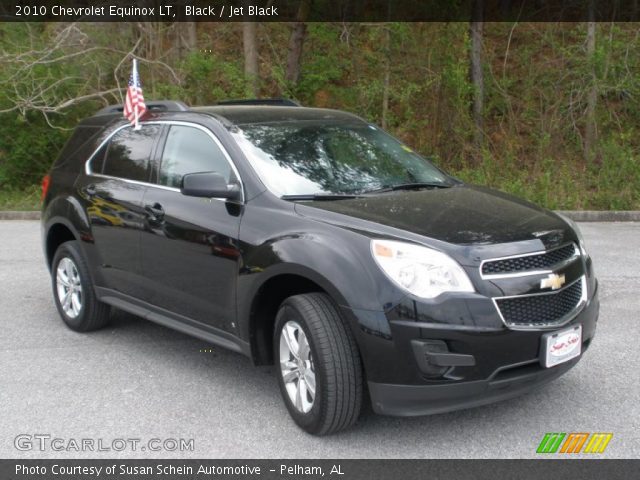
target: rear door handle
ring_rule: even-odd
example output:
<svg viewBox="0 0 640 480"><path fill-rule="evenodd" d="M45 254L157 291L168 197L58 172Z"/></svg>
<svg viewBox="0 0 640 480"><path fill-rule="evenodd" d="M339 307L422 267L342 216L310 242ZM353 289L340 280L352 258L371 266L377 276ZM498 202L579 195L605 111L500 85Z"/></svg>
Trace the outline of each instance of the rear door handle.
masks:
<svg viewBox="0 0 640 480"><path fill-rule="evenodd" d="M153 217L157 218L161 218L164 216L165 212L162 206L158 203L154 203L153 205L147 205L145 206L145 210L150 213Z"/></svg>

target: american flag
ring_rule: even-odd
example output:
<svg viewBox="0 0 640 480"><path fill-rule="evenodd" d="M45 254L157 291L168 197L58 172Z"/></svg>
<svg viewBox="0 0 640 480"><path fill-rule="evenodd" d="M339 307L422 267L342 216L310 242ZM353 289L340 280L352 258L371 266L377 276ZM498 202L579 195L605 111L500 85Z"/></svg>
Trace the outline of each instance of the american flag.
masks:
<svg viewBox="0 0 640 480"><path fill-rule="evenodd" d="M140 127L138 123L147 110L144 101L140 79L137 69L137 63L134 58L132 72L129 79L127 92L123 112L124 116L137 128Z"/></svg>

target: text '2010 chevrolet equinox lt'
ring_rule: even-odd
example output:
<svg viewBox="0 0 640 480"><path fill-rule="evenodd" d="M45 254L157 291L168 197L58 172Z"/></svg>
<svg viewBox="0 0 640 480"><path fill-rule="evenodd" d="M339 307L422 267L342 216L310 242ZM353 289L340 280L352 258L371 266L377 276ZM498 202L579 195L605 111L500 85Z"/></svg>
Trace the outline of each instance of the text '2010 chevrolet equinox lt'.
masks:
<svg viewBox="0 0 640 480"><path fill-rule="evenodd" d="M508 195L454 179L376 126L343 111L300 107L290 101L256 100L190 108L179 102L149 102L149 113L136 131L122 116L122 107L107 107L79 124L43 183L42 236L57 310L70 329L87 332L106 325L112 306L250 357L256 365L275 364L281 393L290 415L301 428L318 436L350 427L358 418L366 389L375 413L404 416L440 413L511 398L562 375L577 363L595 335L598 313L597 282L579 230L571 220Z"/></svg>

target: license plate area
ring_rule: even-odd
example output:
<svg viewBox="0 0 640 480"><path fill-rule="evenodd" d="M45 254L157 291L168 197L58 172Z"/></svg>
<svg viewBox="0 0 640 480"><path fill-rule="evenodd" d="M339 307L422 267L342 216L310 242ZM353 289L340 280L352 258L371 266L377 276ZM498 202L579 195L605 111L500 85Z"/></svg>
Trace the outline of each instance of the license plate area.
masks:
<svg viewBox="0 0 640 480"><path fill-rule="evenodd" d="M540 360L543 367L548 368L564 363L580 355L582 348L582 325L579 324L572 327L555 332L551 332L543 335L541 339L541 351Z"/></svg>

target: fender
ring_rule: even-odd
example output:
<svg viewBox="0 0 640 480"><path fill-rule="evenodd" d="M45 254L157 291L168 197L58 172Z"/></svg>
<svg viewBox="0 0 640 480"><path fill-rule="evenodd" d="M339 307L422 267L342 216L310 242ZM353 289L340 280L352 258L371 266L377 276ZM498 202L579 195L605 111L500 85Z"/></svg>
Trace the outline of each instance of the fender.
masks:
<svg viewBox="0 0 640 480"><path fill-rule="evenodd" d="M104 284L99 271L92 266L99 265L98 253L93 246L93 237L91 229L91 224L88 215L78 200L69 194L68 196L59 196L53 199L43 211L42 226L42 232L43 250L49 267L52 259L48 257L47 246L48 237L52 226L56 224L64 225L80 243L80 247L89 261L90 271L94 281L98 285Z"/></svg>
<svg viewBox="0 0 640 480"><path fill-rule="evenodd" d="M404 293L393 286L370 258L369 239L359 234L336 228L331 234L321 234L317 231L298 235L288 234L264 243L257 247L245 246L244 265L238 277L237 303L240 334L245 339L250 338L250 321L252 305L260 291L268 281L275 277L289 274L304 278L316 284L328 294L338 306L347 308L381 312L385 309L385 305L396 304L404 297ZM351 237L350 241L340 241L333 235L347 235ZM351 330L359 330L356 325L350 324ZM334 245L343 245L343 249L335 249Z"/></svg>
<svg viewBox="0 0 640 480"><path fill-rule="evenodd" d="M81 240L81 235L79 231L73 223L67 218L58 215L50 217L46 220L44 228L44 237L45 245L49 233L53 225L57 224L61 224L68 228L76 239L77 240Z"/></svg>
<svg viewBox="0 0 640 480"><path fill-rule="evenodd" d="M50 231L52 226L58 224L64 225L71 233L76 240L80 237L74 225L64 217L57 215L52 217L48 217L45 221L44 217L41 224L41 229L42 251L46 261L47 268L50 269L53 255L52 256L48 250L48 243Z"/></svg>
<svg viewBox="0 0 640 480"><path fill-rule="evenodd" d="M316 284L326 292L338 306L348 306L349 304L338 288L327 278L310 268L304 265L296 263L282 263L271 266L267 271L261 273L259 280L252 283L247 292L242 294L249 301L243 302L239 297L238 307L243 310L239 316L240 325L242 325L243 335L249 335L249 320L251 305L258 294L268 281L276 277L286 275L295 275L306 279Z"/></svg>
<svg viewBox="0 0 640 480"><path fill-rule="evenodd" d="M273 279L279 277L292 276L312 282L329 295L338 306L346 305L347 301L338 288L328 279L319 273L308 267L297 263L279 263L260 273L258 278L249 285L246 290L239 288L237 299L238 325L238 336L252 346L250 355L255 365L264 364L256 359L261 357L259 344L260 340L255 340L256 331L260 330L259 322L261 318L251 319L259 296L264 300L269 301L267 296L262 296L264 287ZM347 326L354 336L358 338L358 326L353 316L344 317ZM281 299L277 298L274 307ZM240 280L237 285L243 285ZM290 280L287 286L291 285Z"/></svg>
<svg viewBox="0 0 640 480"><path fill-rule="evenodd" d="M91 223L86 211L76 197L68 196L64 199L69 203L69 209L68 214L74 221L77 226L77 230L83 234L80 236L88 236L92 238ZM87 241L83 237L82 241Z"/></svg>
<svg viewBox="0 0 640 480"><path fill-rule="evenodd" d="M43 210L43 219L42 217L44 241L46 238L52 225L57 223L65 225L74 235L79 240L87 235L91 235L90 221L86 212L82 207L77 199L70 195L66 196L59 196L50 201L48 205Z"/></svg>

